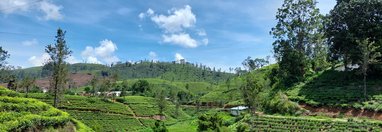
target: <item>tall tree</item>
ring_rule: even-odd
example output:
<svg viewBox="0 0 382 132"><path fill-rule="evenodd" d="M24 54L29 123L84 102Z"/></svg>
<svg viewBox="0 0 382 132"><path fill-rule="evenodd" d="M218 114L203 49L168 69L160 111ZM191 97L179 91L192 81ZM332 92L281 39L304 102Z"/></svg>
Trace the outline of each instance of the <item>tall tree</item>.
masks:
<svg viewBox="0 0 382 132"><path fill-rule="evenodd" d="M256 112L256 108L259 106L260 98L260 92L262 92L264 87L263 82L262 82L258 79L256 79L252 76L249 73L245 78L244 83L240 88L243 98L244 101L246 105L251 112L252 114Z"/></svg>
<svg viewBox="0 0 382 132"><path fill-rule="evenodd" d="M167 104L166 99L166 95L164 90L160 90L157 94L156 97L157 103L158 109L159 107L159 112L161 120L162 120L164 115L164 111L166 108Z"/></svg>
<svg viewBox="0 0 382 132"><path fill-rule="evenodd" d="M328 23L326 25L326 35L328 39L329 48L331 60L336 61L343 61L346 72L349 68L348 67L349 64L356 64L362 60L362 54L361 47L357 41L363 41L367 39L371 42L376 42L376 45L382 46L381 39L382 41L382 7L382 1L378 0L337 0L337 3L333 10L330 11ZM381 47L377 50L381 51ZM380 61L382 58L378 58Z"/></svg>
<svg viewBox="0 0 382 132"><path fill-rule="evenodd" d="M22 79L21 83L21 87L24 88L25 95L26 99L28 96L28 92L29 94L30 88L34 85L35 79L36 78L34 78L29 75L28 75Z"/></svg>
<svg viewBox="0 0 382 132"><path fill-rule="evenodd" d="M9 55L8 51L4 50L0 45L0 68L3 68L6 64L8 62L4 61L8 58L9 58L10 54Z"/></svg>
<svg viewBox="0 0 382 132"><path fill-rule="evenodd" d="M93 76L92 81L91 79L90 83L92 87L91 93L93 94L93 97L97 91L97 89L98 81L99 81L96 76Z"/></svg>
<svg viewBox="0 0 382 132"><path fill-rule="evenodd" d="M363 78L364 98L367 99L367 87L366 83L367 75L368 68L370 63L376 62L378 61L377 58L380 57L381 57L381 53L377 50L379 47L378 45L377 47L375 42L370 42L369 39L364 39L366 40L358 41L356 42L360 45L362 53L362 61L360 61L361 71L362 69Z"/></svg>
<svg viewBox="0 0 382 132"><path fill-rule="evenodd" d="M279 8L276 17L277 21L278 21L275 27L271 29L271 33L275 39L273 46L274 52L280 68L280 75L285 79L285 84L289 85L302 79L306 71L309 67L309 62L312 57L313 51L313 47L321 44L314 40L316 34L320 33L318 29L322 27L322 20L323 16L319 13L319 9L316 6L316 0L285 0L281 8Z"/></svg>
<svg viewBox="0 0 382 132"><path fill-rule="evenodd" d="M9 74L8 69L5 65L7 64L6 59L9 58L10 54L0 46L0 82L8 82L5 80L9 80L7 79L7 75L5 74Z"/></svg>
<svg viewBox="0 0 382 132"><path fill-rule="evenodd" d="M59 28L57 31L57 35L55 36L56 40L56 43L47 45L45 50L49 55L50 56L49 61L51 62L52 66L52 74L50 78L50 87L53 93L54 97L54 107L58 107L59 101L63 93L63 91L66 86L68 73L67 64L65 61L66 58L70 56L71 52L66 44L65 38L65 34L66 32Z"/></svg>

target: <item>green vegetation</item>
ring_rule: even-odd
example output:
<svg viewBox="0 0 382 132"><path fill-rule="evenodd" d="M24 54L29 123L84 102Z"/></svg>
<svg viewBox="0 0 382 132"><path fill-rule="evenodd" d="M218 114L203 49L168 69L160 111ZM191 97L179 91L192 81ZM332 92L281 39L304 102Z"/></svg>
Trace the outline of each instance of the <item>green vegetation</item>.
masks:
<svg viewBox="0 0 382 132"><path fill-rule="evenodd" d="M68 129L74 129L80 131L92 131L91 129L84 125L80 122L74 120L70 117L68 113L59 110L47 104L42 102L35 99L25 98L21 97L19 93L0 87L0 107L1 111L0 113L1 117L0 122L0 131L19 131L38 130L57 129L61 129L65 128ZM76 126L73 128L67 128L65 127L71 123L75 123Z"/></svg>
<svg viewBox="0 0 382 132"><path fill-rule="evenodd" d="M170 81L193 82L202 82L216 83L223 82L229 78L233 78L234 74L224 72L218 69L212 68L199 64L184 63L180 64L178 63L164 62L160 62L143 61L139 62L132 63L128 62L124 63L120 63L115 64L110 67L98 64L86 64L84 63L72 64L68 66L69 72L76 73L88 73L99 76L108 76L114 74L114 73L118 75L119 79L126 79L149 78L157 78L166 80ZM33 67L31 68L23 69L19 69L15 70L13 74L17 75L18 78L23 78L28 75L38 78L46 77L48 74L44 67Z"/></svg>
<svg viewBox="0 0 382 132"><path fill-rule="evenodd" d="M381 92L379 87L382 83L378 77L374 77L367 82L368 89L369 93L367 100L364 100L363 90L362 88L363 84L362 77L354 74L353 72L348 72L334 71L330 70L318 74L314 76L304 83L301 83L291 88L287 93L290 99L299 102L308 104L314 106L331 106L347 108L367 109L369 110L380 111L382 110L381 99L382 92Z"/></svg>
<svg viewBox="0 0 382 132"><path fill-rule="evenodd" d="M376 132L381 131L382 121L375 121L359 120L351 118L347 119L337 119L329 118L321 117L323 118L313 117L298 117L278 116L266 115L257 116L253 117L253 119L246 117L242 120L249 122L253 121L253 130L260 131L287 131L292 130L308 132L313 131L346 131L350 130L355 131L374 131ZM247 131L249 127L247 124ZM238 127L242 129L242 127Z"/></svg>
<svg viewBox="0 0 382 132"><path fill-rule="evenodd" d="M65 60L66 59L70 56L71 52L66 44L65 37L66 32L59 28L57 31L57 36L55 36L56 40L56 43L54 44L47 45L45 51L49 56L50 57L48 60L47 65L51 66L52 67L48 69L50 73L49 76L51 80L50 81L50 88L54 90L51 91L54 97L54 101L53 106L57 108L58 107L60 102L59 102L62 97L65 86L68 80L67 78L68 74L68 72Z"/></svg>
<svg viewBox="0 0 382 132"><path fill-rule="evenodd" d="M330 118L327 114L333 113L314 113L303 108L326 108L350 110L369 110L374 112L373 119L377 112L382 112L382 77L382 36L382 0L337 0L337 4L327 16L321 15L315 0L285 0L275 15L277 22L270 32L274 39L273 48L277 64L269 64L269 56L265 59L248 57L242 63L245 69L235 68L236 74L226 72L200 64L189 63L184 60L177 62L158 62L154 61L120 62L108 65L88 64L68 64L64 61L71 53L64 41L65 32L59 29L56 36L57 42L46 47L46 51L50 56L50 62L43 66L24 69L7 68L5 60L10 56L0 45L0 83L7 83L8 89L17 90L17 84L22 80L19 86L23 89L24 93L19 93L0 87L0 131L68 130L89 131L152 131L156 132L179 131L313 131L382 131L382 122L364 118ZM68 72L77 73L84 73L93 77L87 80L78 88L71 88L67 76ZM54 95L43 93L30 93L35 79L49 78L50 92ZM227 112L231 107L245 105L238 116L234 117ZM122 91L120 97L115 97L118 91ZM325 116L314 116L318 114Z"/></svg>

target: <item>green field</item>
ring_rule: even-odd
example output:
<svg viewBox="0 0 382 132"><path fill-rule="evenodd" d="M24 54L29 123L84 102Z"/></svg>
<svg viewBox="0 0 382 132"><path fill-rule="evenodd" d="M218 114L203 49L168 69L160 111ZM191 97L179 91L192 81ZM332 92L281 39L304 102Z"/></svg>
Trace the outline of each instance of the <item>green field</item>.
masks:
<svg viewBox="0 0 382 132"><path fill-rule="evenodd" d="M17 131L40 130L48 131L51 130L65 130L92 131L91 129L79 122L75 120L67 113L59 110L47 104L37 100L36 99L24 98L19 94L13 91L0 87L0 118L0 131Z"/></svg>

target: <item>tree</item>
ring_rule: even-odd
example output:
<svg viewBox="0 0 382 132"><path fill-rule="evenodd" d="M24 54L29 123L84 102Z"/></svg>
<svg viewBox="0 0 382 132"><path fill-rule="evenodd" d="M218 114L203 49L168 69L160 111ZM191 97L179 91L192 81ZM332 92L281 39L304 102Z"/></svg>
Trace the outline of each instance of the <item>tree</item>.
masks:
<svg viewBox="0 0 382 132"><path fill-rule="evenodd" d="M88 85L87 88L86 86L84 90L85 92L86 93L90 93L91 89Z"/></svg>
<svg viewBox="0 0 382 132"><path fill-rule="evenodd" d="M64 60L69 57L71 53L71 52L66 44L65 37L66 32L59 28L57 31L57 35L55 36L56 40L56 44L50 44L46 46L45 52L49 54L50 58L49 57L49 61L52 65L52 74L50 78L50 86L53 91L54 99L54 107L58 108L59 101L63 93L63 91L67 83L68 78L67 80L68 73L67 64Z"/></svg>
<svg viewBox="0 0 382 132"><path fill-rule="evenodd" d="M320 46L324 44L316 41L316 34L320 34L320 28L322 28L323 21L318 8L316 8L316 0L284 0L282 7L278 9L276 17L278 21L275 27L271 29L270 35L271 33L274 39L273 46L274 53L279 65L279 71L281 78L283 78L285 85L290 85L294 83L302 80L306 72L309 67L309 62L312 58L313 54L313 47Z"/></svg>
<svg viewBox="0 0 382 132"><path fill-rule="evenodd" d="M160 121L161 120L156 120L154 126L152 128L153 132L168 132L168 130L165 125L164 122Z"/></svg>
<svg viewBox="0 0 382 132"><path fill-rule="evenodd" d="M7 63L5 60L10 57L10 53L9 55L8 51L4 50L0 45L0 69L2 69Z"/></svg>
<svg viewBox="0 0 382 132"><path fill-rule="evenodd" d="M16 79L17 79L15 75L9 75L7 78L8 82L7 87L8 89L15 90L16 92L17 88L17 83Z"/></svg>
<svg viewBox="0 0 382 132"><path fill-rule="evenodd" d="M7 62L6 61L7 57L8 59L10 55L7 50L6 52L0 45L0 82L3 83L7 82L8 78L7 80L9 73L10 75L9 70L8 66L7 68L6 66ZM8 82L9 83L9 80Z"/></svg>
<svg viewBox="0 0 382 132"><path fill-rule="evenodd" d="M129 84L127 80L124 80L122 83L122 89L120 97L121 96L127 96L127 92L129 88Z"/></svg>
<svg viewBox="0 0 382 132"><path fill-rule="evenodd" d="M24 90L26 94L25 95L26 99L28 96L28 92L29 94L30 88L34 85L35 79L36 78L33 78L29 75L27 75L27 76L23 78L21 83L21 87L25 89L26 90Z"/></svg>
<svg viewBox="0 0 382 132"><path fill-rule="evenodd" d="M132 90L132 94L135 95L139 94L143 95L145 93L149 92L150 88L149 83L147 80L138 80L137 82L133 84L131 90Z"/></svg>
<svg viewBox="0 0 382 132"><path fill-rule="evenodd" d="M92 81L91 79L90 83L92 87L92 88L91 92L93 93L93 96L97 91L96 87L97 89L98 80L96 76L93 76Z"/></svg>
<svg viewBox="0 0 382 132"><path fill-rule="evenodd" d="M255 113L256 112L256 108L259 106L260 98L260 92L262 92L265 85L257 78L256 78L249 74L245 77L244 84L242 84L240 88L243 98L244 102L251 112L251 113Z"/></svg>
<svg viewBox="0 0 382 132"><path fill-rule="evenodd" d="M337 4L335 5L334 9L330 11L328 23L325 25L326 36L328 39L329 51L330 59L333 61L343 61L345 67L345 71L349 71L348 64L356 64L362 60L362 55L358 41L363 41L367 39L371 42L378 42L375 44L381 47L382 45L380 42L382 39L382 21L380 21L382 18L382 1L378 0L337 0ZM382 57L377 60L381 61ZM380 51L382 50L378 49Z"/></svg>
<svg viewBox="0 0 382 132"><path fill-rule="evenodd" d="M162 118L164 115L164 111L166 108L167 104L166 99L166 95L164 90L162 90L158 92L156 96L157 105L159 109L159 112L161 120L162 120Z"/></svg>
<svg viewBox="0 0 382 132"><path fill-rule="evenodd" d="M202 114L202 115L198 117L198 127L197 131L199 132L206 131L215 131L220 132L221 130L220 131L222 124L222 118L216 113L214 114L208 114L210 115Z"/></svg>
<svg viewBox="0 0 382 132"><path fill-rule="evenodd" d="M373 63L378 61L377 58L380 57L381 57L381 53L378 50L379 46L377 46L375 42L370 42L369 39L364 39L366 40L358 41L357 42L361 48L362 57L362 61L360 61L361 70L363 75L363 81L364 95L365 101L367 98L367 87L366 83L368 67L370 63Z"/></svg>
<svg viewBox="0 0 382 132"><path fill-rule="evenodd" d="M266 60L261 58L252 59L251 57L247 57L247 59L246 59L242 62L243 66L247 68L249 70L247 71L252 71L260 68L270 63L269 62L269 61Z"/></svg>
<svg viewBox="0 0 382 132"><path fill-rule="evenodd" d="M178 97L178 92L176 91L171 91L171 97L172 101L175 105L175 115L178 116L179 114L180 105L180 101Z"/></svg>

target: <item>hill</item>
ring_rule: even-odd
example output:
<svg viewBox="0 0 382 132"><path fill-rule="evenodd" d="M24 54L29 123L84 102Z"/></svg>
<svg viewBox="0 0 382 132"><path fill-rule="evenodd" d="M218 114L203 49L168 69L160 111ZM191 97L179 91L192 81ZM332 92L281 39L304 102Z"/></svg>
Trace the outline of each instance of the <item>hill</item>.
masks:
<svg viewBox="0 0 382 132"><path fill-rule="evenodd" d="M52 106L37 100L36 99L24 98L20 94L10 90L0 87L0 107L1 111L0 113L1 117L0 122L0 131L85 131L92 131L92 130L80 122L70 117L68 113L64 112L52 107Z"/></svg>
<svg viewBox="0 0 382 132"><path fill-rule="evenodd" d="M292 87L287 91L288 96L293 100L297 102L308 104L308 105L317 107L328 106L340 108L351 108L368 110L375 111L382 111L382 88L382 84L381 77L377 76L370 76L367 82L367 89L368 97L364 99L363 92L363 86L362 77L354 72L357 71L348 71L350 72L331 70L327 70L317 74L306 81Z"/></svg>
<svg viewBox="0 0 382 132"><path fill-rule="evenodd" d="M97 97L88 97L72 95L65 95L59 108L73 116L74 118L83 122L94 130L97 131L150 131L152 126L154 125L155 120L159 119L158 114L158 110L155 99L150 97L136 96L128 96L117 98L114 100L105 98ZM168 125L173 125L182 120L186 120L191 117L181 110L176 115L175 109L175 105L170 102L167 102L167 107L164 112L165 118L164 122ZM33 93L28 95L31 97L40 100L49 104L53 104L53 98L49 95L41 93Z"/></svg>
<svg viewBox="0 0 382 132"><path fill-rule="evenodd" d="M160 62L140 61L142 62L130 63L129 62L123 63L119 63L108 66L97 64L89 64L81 63L73 64L69 65L69 70L72 74L71 73L70 78L77 86L82 86L87 83L92 76L109 76L116 75L121 80L129 79L146 78L158 78L171 81L194 82L201 82L218 83L223 82L230 78L234 77L234 74L221 71L220 69L210 68L206 66L200 64L182 63ZM42 67L35 67L23 69L18 69L13 71L15 75L19 78L24 78L27 74L37 78L38 82L44 82L49 81L45 78L49 75L49 65L46 65Z"/></svg>

